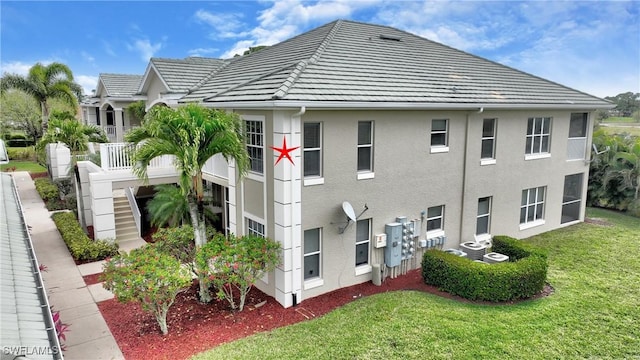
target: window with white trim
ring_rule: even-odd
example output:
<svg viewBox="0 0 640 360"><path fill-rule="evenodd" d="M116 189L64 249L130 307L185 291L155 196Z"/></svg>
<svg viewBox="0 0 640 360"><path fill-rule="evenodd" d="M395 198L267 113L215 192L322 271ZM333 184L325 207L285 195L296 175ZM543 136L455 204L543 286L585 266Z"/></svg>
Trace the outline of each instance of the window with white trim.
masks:
<svg viewBox="0 0 640 360"><path fill-rule="evenodd" d="M356 225L356 249L355 264L356 266L367 265L369 262L369 250L371 235L371 219L364 219L362 220L357 220Z"/></svg>
<svg viewBox="0 0 640 360"><path fill-rule="evenodd" d="M431 147L448 147L448 119L433 119L431 129Z"/></svg>
<svg viewBox="0 0 640 360"><path fill-rule="evenodd" d="M490 223L491 207L492 197L483 197L478 200L477 220L476 229L476 235L490 234Z"/></svg>
<svg viewBox="0 0 640 360"><path fill-rule="evenodd" d="M246 217L247 229L247 234L250 235L262 237L266 237L264 225L257 221L247 218Z"/></svg>
<svg viewBox="0 0 640 360"><path fill-rule="evenodd" d="M520 224L525 224L543 220L544 218L544 207L546 187L541 187L526 189L522 191L520 214Z"/></svg>
<svg viewBox="0 0 640 360"><path fill-rule="evenodd" d="M549 153L551 126L551 117L536 117L528 119L526 141L526 147L525 152L527 155L536 154L544 154Z"/></svg>
<svg viewBox="0 0 640 360"><path fill-rule="evenodd" d="M569 134L567 148L567 160L584 160L586 156L588 113L572 113L570 119Z"/></svg>
<svg viewBox="0 0 640 360"><path fill-rule="evenodd" d="M429 207L427 210L427 232L433 231L444 230L443 223L444 225L444 204L439 206Z"/></svg>
<svg viewBox="0 0 640 360"><path fill-rule="evenodd" d="M495 147L496 119L484 119L483 122L482 132L481 147L481 159L495 159Z"/></svg>
<svg viewBox="0 0 640 360"><path fill-rule="evenodd" d="M563 196L561 219L561 223L565 223L580 220L580 213L582 206L581 198L582 196L583 176L582 172L577 174L574 174L565 176Z"/></svg>
<svg viewBox="0 0 640 360"><path fill-rule="evenodd" d="M319 123L304 123L303 145L304 167L304 177L322 177L322 124L318 122Z"/></svg>
<svg viewBox="0 0 640 360"><path fill-rule="evenodd" d="M373 172L373 121L358 121L358 133L357 156L357 171L362 172Z"/></svg>
<svg viewBox="0 0 640 360"><path fill-rule="evenodd" d="M304 264L304 280L308 280L322 277L321 276L321 249L322 243L321 239L322 233L321 228L314 228L316 229L304 230L304 242L303 246L304 258L303 262Z"/></svg>
<svg viewBox="0 0 640 360"><path fill-rule="evenodd" d="M263 122L258 120L245 120L246 138L246 144L250 162L250 171L261 174L264 172L264 141Z"/></svg>

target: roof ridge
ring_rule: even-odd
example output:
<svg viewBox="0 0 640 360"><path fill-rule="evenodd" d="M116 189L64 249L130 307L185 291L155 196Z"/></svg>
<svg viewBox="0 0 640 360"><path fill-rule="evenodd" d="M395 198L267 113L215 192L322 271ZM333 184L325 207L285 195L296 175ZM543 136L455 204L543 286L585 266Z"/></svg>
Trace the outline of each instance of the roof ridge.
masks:
<svg viewBox="0 0 640 360"><path fill-rule="evenodd" d="M275 69L269 72L260 75L250 79L244 82L237 84L217 93L217 94L205 98L202 100L207 100L228 92L232 91L245 85L272 75L273 74L288 68L294 66L293 64L289 63ZM300 62L294 65L297 67Z"/></svg>
<svg viewBox="0 0 640 360"><path fill-rule="evenodd" d="M207 74L204 78L199 81L194 85L187 90L187 93L190 93L198 89L209 81L210 79L221 71L229 65L232 61L228 60L222 60L222 65L221 65L217 67Z"/></svg>
<svg viewBox="0 0 640 360"><path fill-rule="evenodd" d="M331 30L327 34L314 53L308 60L302 60L298 62L289 76L274 93L272 97L274 99L282 98L287 95L287 94L296 81L304 71L308 64L313 64L317 63L331 41L333 40L343 21L341 20L337 20Z"/></svg>

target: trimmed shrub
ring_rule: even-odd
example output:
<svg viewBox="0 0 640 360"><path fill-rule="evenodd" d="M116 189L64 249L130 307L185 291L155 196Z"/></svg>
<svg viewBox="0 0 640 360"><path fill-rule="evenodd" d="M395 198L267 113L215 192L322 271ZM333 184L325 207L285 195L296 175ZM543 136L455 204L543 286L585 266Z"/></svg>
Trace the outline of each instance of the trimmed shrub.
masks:
<svg viewBox="0 0 640 360"><path fill-rule="evenodd" d="M55 185L50 179L46 178L39 178L34 180L35 186L37 191L42 199L46 202L57 199L60 199L58 186Z"/></svg>
<svg viewBox="0 0 640 360"><path fill-rule="evenodd" d="M181 266L180 262L171 256L160 252L153 246L147 246L132 250L129 254L122 254L108 260L104 265L103 277L104 281L103 287L113 292L119 302L127 302L133 301L139 302L143 310L153 313L164 335L168 334L168 327L166 317L169 309L174 302L177 294L189 287L192 281L189 271Z"/></svg>
<svg viewBox="0 0 640 360"><path fill-rule="evenodd" d="M547 266L546 255L540 250L518 240L503 236L494 237L492 250L510 256L510 262L488 265L479 263L448 253L434 249L425 252L422 262L422 273L425 283L436 286L441 290L472 300L492 301L497 302L528 298L540 292L544 286L547 274Z"/></svg>
<svg viewBox="0 0 640 360"><path fill-rule="evenodd" d="M29 160L33 161L35 158L35 151L33 147L18 148L14 148L10 147L8 148L7 149L7 153L10 160Z"/></svg>
<svg viewBox="0 0 640 360"><path fill-rule="evenodd" d="M55 223L73 258L79 261L98 261L117 254L118 250L117 244L104 241L93 241L86 235L80 226L74 214L70 212L55 213L51 216Z"/></svg>
<svg viewBox="0 0 640 360"><path fill-rule="evenodd" d="M161 252L172 256L184 264L188 265L191 271L195 271L194 266L196 251L193 227L190 225L184 225L180 227L170 228L162 228L152 235L152 239L155 244L156 249ZM209 227L207 230L207 239L214 237L215 231L213 228Z"/></svg>

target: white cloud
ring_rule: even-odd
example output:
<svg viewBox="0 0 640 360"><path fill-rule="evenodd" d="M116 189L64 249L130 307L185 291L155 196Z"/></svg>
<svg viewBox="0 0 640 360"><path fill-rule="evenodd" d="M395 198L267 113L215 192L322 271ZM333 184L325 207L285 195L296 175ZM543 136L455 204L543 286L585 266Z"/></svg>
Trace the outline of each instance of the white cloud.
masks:
<svg viewBox="0 0 640 360"><path fill-rule="evenodd" d="M95 58L91 55L85 51L81 51L81 55L83 59L87 62L92 64L95 63Z"/></svg>
<svg viewBox="0 0 640 360"><path fill-rule="evenodd" d="M15 62L3 63L1 65L1 74L12 74L23 75L23 76L28 74L29 70L35 63L26 63L18 61L13 61Z"/></svg>
<svg viewBox="0 0 640 360"><path fill-rule="evenodd" d="M207 55L214 54L219 52L219 48L198 48L194 49L188 50L189 55L192 56L200 56L202 57Z"/></svg>
<svg viewBox="0 0 640 360"><path fill-rule="evenodd" d="M225 38L233 38L247 36L247 32L240 31L244 25L241 19L244 14L230 13L223 13L217 14L200 9L194 15L196 21L206 24L212 28L214 32L210 33L210 38L214 39Z"/></svg>
<svg viewBox="0 0 640 360"><path fill-rule="evenodd" d="M109 42L103 40L102 42L103 46L104 49L107 54L113 57L117 57L117 55L116 53Z"/></svg>
<svg viewBox="0 0 640 360"><path fill-rule="evenodd" d="M93 90L97 88L98 78L97 76L79 75L75 77L75 81L83 88L85 96L86 95L91 95Z"/></svg>
<svg viewBox="0 0 640 360"><path fill-rule="evenodd" d="M242 54L251 47L256 45L254 40L244 40L236 43L232 48L228 50L219 57L224 58L230 58L237 54L241 55Z"/></svg>
<svg viewBox="0 0 640 360"><path fill-rule="evenodd" d="M156 43L157 44L152 44L149 39L136 39L133 44L127 44L127 48L131 51L136 51L140 53L140 57L143 62L148 62L150 58L154 56L154 54L158 52L163 46L162 42Z"/></svg>

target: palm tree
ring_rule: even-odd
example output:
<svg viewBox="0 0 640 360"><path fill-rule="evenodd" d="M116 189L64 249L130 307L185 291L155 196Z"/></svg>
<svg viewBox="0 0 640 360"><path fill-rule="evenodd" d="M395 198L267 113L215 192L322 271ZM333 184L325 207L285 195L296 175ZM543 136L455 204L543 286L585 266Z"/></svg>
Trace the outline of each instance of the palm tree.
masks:
<svg viewBox="0 0 640 360"><path fill-rule="evenodd" d="M171 184L162 184L154 187L156 192L151 200L146 204L146 208L149 214L151 225L159 227L167 225L171 227L179 226L181 224L185 224L190 223L190 219L189 208L187 200L182 194L181 189ZM213 224L219 218L209 207L205 207L205 219L209 224ZM211 203L211 195L205 198L205 204Z"/></svg>
<svg viewBox="0 0 640 360"><path fill-rule="evenodd" d="M125 135L125 140L136 145L132 155L134 162L133 172L140 178L147 180L147 168L153 158L164 155L175 155L175 165L179 175L178 185L183 197L187 199L189 214L193 228L196 248L202 246L206 241L205 213L202 168L207 160L217 154L221 154L228 160L234 160L240 177L245 174L250 164L244 140L241 121L237 114L211 109L195 104L190 104L175 109L164 107L153 107L146 116L141 126L133 129ZM204 282L200 281L200 301L207 302L211 300L208 289L203 289Z"/></svg>
<svg viewBox="0 0 640 360"><path fill-rule="evenodd" d="M23 76L15 74L6 74L0 80L0 92L4 93L7 89L16 89L24 92L31 96L39 102L42 114L42 121L43 135L47 130L50 110L49 99L56 98L63 100L75 109L79 100L82 98L82 90L81 86L74 82L73 74L69 67L64 64L55 62L48 65L37 63L31 67L27 76Z"/></svg>
<svg viewBox="0 0 640 360"><path fill-rule="evenodd" d="M640 198L640 138L636 138L634 142L631 143L625 151L620 151L615 153L614 159L611 163L610 168L605 176L606 182L616 179L620 180L619 190L630 190L634 191L634 202L638 202Z"/></svg>
<svg viewBox="0 0 640 360"><path fill-rule="evenodd" d="M46 144L52 143L61 142L67 145L74 156L87 151L89 142L106 143L108 139L103 129L94 125L85 125L81 123L71 114L67 112L58 112L54 111L51 115L50 125L47 130L39 141L36 147L38 149L43 149Z"/></svg>

